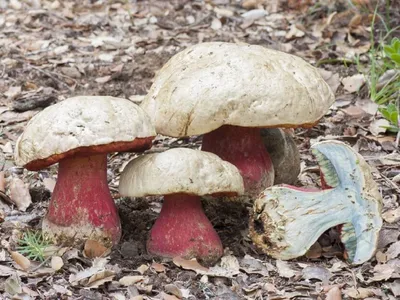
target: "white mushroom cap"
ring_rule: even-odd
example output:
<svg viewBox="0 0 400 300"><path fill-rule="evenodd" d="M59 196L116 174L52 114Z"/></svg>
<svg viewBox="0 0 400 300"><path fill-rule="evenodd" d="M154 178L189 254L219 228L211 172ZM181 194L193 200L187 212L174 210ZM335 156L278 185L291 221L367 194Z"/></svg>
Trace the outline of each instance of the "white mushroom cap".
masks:
<svg viewBox="0 0 400 300"><path fill-rule="evenodd" d="M17 165L26 165L32 162L42 160L41 165L48 165L57 162L58 158L64 158L63 154L78 148L78 150L74 152L85 151L89 147L98 146L94 152L100 153L120 151L121 145L116 143L132 142L136 139L154 137L156 133L149 117L140 107L125 99L105 96L77 96L48 107L33 117L28 123L24 132L16 142L15 158ZM101 147L99 146L112 144L112 147ZM123 144L126 148L133 145Z"/></svg>
<svg viewBox="0 0 400 300"><path fill-rule="evenodd" d="M149 154L138 157L129 162L121 175L119 187L120 194L123 196L140 197L154 195L165 195L179 193L184 193L198 195L206 195L220 193L230 193L243 194L244 190L243 180L237 168L229 162L224 161L214 154L208 152L184 148L174 148L161 153Z"/></svg>
<svg viewBox="0 0 400 300"><path fill-rule="evenodd" d="M203 134L216 129L223 125L233 125L247 127L291 127L312 125L324 115L334 101L334 96L328 85L314 67L299 57L255 45L215 42L199 44L188 48L172 57L159 72L142 106L152 119L158 133L176 137Z"/></svg>

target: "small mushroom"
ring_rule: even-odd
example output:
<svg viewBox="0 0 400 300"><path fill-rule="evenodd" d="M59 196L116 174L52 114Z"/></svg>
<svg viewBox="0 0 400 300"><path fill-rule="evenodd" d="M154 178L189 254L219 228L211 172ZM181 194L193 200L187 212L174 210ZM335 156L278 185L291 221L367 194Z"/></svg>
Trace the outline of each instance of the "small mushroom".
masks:
<svg viewBox="0 0 400 300"><path fill-rule="evenodd" d="M250 223L250 235L254 243L266 253L275 258L285 260L302 256L316 241L323 232L337 225L342 225L341 234L341 239L345 247L347 260L354 264L360 264L370 259L373 255L376 249L379 232L382 226L381 209L382 199L371 173L370 167L361 156L348 146L341 142L333 141L325 141L313 145L312 150L318 161L324 185L328 188L321 190L311 190L285 185L274 186L266 189L254 203L254 211Z"/></svg>
<svg viewBox="0 0 400 300"><path fill-rule="evenodd" d="M244 179L246 194L254 196L274 182L274 169L270 157L263 144L260 132L261 128L312 126L324 115L334 101L334 96L328 85L315 68L299 57L256 45L212 42L194 45L173 56L158 73L148 94L141 105L152 119L158 133L168 136L181 137L204 134L202 150L214 153L238 167Z"/></svg>
<svg viewBox="0 0 400 300"><path fill-rule="evenodd" d="M159 216L151 230L146 249L149 253L165 257L175 257L179 256L187 259L196 258L207 264L211 264L217 261L223 254L223 248L219 237L206 216L202 208L200 196L206 195L221 196L230 196L242 194L244 190L243 180L237 168L233 165L220 159L217 155L202 151L183 148L174 148L161 153L143 155L130 161L121 175L119 189L121 196L140 197L155 195L164 195L164 202Z"/></svg>
<svg viewBox="0 0 400 300"><path fill-rule="evenodd" d="M151 147L153 138L156 134L149 118L141 108L128 100L119 98L98 96L78 96L63 101L45 109L33 117L16 143L15 156L16 163L30 170L39 170L59 162L58 179L52 196L47 214L42 224L43 231L52 238L67 244L77 243L81 240L88 239L94 239L105 244L117 243L121 235L120 223L116 207L109 190L107 180L107 153L122 151L142 151Z"/></svg>

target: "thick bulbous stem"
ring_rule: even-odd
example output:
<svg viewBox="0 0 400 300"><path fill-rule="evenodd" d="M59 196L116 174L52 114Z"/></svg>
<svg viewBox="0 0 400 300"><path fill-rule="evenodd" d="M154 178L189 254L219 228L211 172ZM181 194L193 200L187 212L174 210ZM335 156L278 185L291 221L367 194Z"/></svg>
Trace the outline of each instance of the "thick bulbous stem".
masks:
<svg viewBox="0 0 400 300"><path fill-rule="evenodd" d="M250 128L226 125L204 135L202 145L202 150L214 153L222 159L234 164L239 170L244 180L246 194L252 196L256 196L267 187L273 185L274 179L274 169L271 160L262 140L259 128Z"/></svg>
<svg viewBox="0 0 400 300"><path fill-rule="evenodd" d="M116 206L110 194L107 179L107 154L98 154L96 155L64 159L60 161L59 166L58 179L52 196L47 214L43 222L43 230L51 237L57 240L69 244L88 239L94 239L106 245L116 244L119 240L121 235L121 228Z"/></svg>
<svg viewBox="0 0 400 300"><path fill-rule="evenodd" d="M200 197L184 194L165 195L163 205L159 216L151 230L149 238L147 242L147 249L149 253L165 257L182 257L187 259L196 258L201 262L209 265L214 263L223 255L223 249L221 240L203 211Z"/></svg>

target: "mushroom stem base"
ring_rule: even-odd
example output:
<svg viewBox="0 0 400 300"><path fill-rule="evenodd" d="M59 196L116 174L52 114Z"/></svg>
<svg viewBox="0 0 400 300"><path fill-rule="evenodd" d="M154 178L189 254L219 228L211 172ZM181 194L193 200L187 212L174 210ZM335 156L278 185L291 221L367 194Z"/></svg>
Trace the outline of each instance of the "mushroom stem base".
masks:
<svg viewBox="0 0 400 300"><path fill-rule="evenodd" d="M87 239L94 239L108 246L119 241L121 234L121 230L119 218L115 204L110 194L107 179L107 155L103 154L89 156L63 159L59 164L58 179L51 199L48 211L42 225L44 232L57 241L69 244L74 244Z"/></svg>
<svg viewBox="0 0 400 300"><path fill-rule="evenodd" d="M150 254L166 257L182 257L186 259L196 258L200 261L206 264L213 264L222 256L223 252L222 244L218 235L203 211L200 197L184 194L165 195L163 205L159 216L151 230L149 239L147 242L147 249Z"/></svg>
<svg viewBox="0 0 400 300"><path fill-rule="evenodd" d="M214 153L222 159L235 165L239 170L244 180L246 194L250 196L257 196L265 188L273 185L274 179L274 168L269 155L263 143L261 136L261 129L257 128L250 128L226 125L204 135L202 145L202 150Z"/></svg>

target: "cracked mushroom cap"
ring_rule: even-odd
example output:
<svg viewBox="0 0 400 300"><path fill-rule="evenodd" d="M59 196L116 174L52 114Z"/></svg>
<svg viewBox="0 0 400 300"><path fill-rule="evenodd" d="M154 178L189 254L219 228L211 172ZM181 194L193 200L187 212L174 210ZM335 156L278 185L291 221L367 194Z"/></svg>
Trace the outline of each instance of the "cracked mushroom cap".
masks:
<svg viewBox="0 0 400 300"><path fill-rule="evenodd" d="M177 137L204 134L225 125L233 125L245 127L287 127L310 126L317 122L327 111L335 99L332 91L316 69L299 57L257 45L211 42L194 45L173 56L159 72L142 106L152 119L158 133L169 136Z"/></svg>
<svg viewBox="0 0 400 300"><path fill-rule="evenodd" d="M243 180L237 168L229 162L224 161L213 153L185 148L174 148L161 153L149 154L143 155L136 158L129 162L121 175L119 187L120 194L124 196L137 197L141 197L153 195L166 195L179 193L183 193L202 196L201 195L221 194L238 195L243 194L244 190Z"/></svg>
<svg viewBox="0 0 400 300"><path fill-rule="evenodd" d="M33 117L28 123L23 133L16 142L15 157L16 163L31 170L39 170L70 156L78 154L91 154L124 151L141 151L151 147L151 142L156 133L149 117L140 107L125 99L105 96L77 96L48 107Z"/></svg>
<svg viewBox="0 0 400 300"><path fill-rule="evenodd" d="M337 225L343 225L341 231L341 239L344 244L349 262L356 264L360 264L370 259L375 253L380 229L382 225L381 210L382 199L376 183L373 179L370 168L363 158L351 148L343 143L335 141L327 141L314 144L312 148L320 166L322 177L330 188L317 191L282 185L274 186L265 190L255 202L254 211L250 225L250 234L254 243L271 256L278 259L291 259L304 255L309 248L314 244L324 231Z"/></svg>

